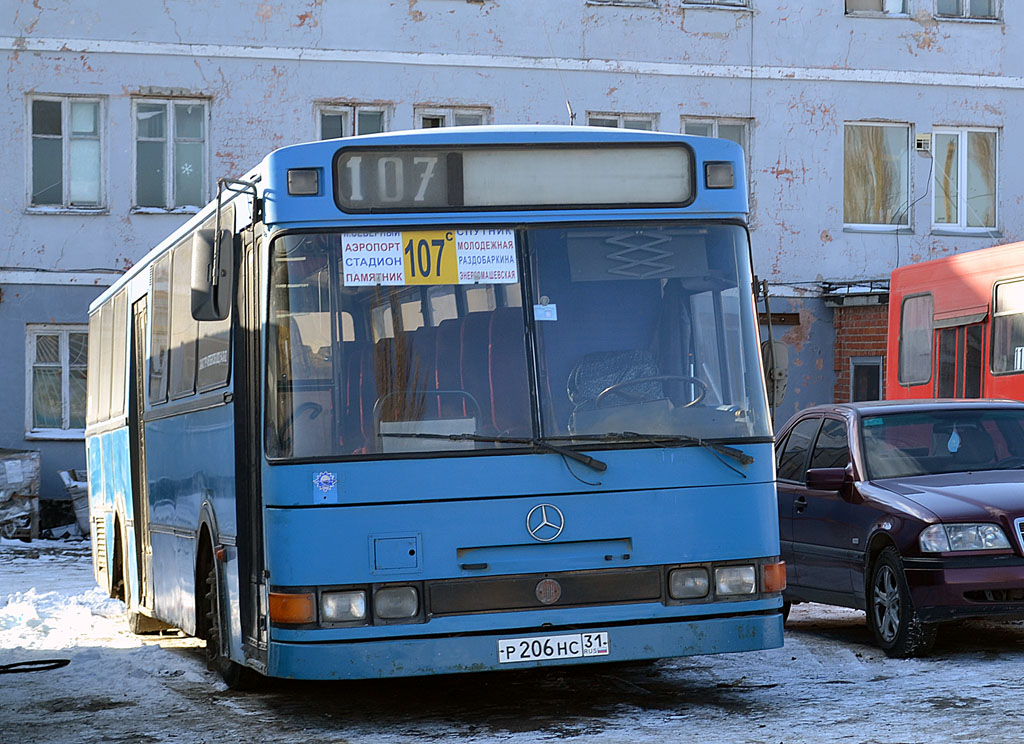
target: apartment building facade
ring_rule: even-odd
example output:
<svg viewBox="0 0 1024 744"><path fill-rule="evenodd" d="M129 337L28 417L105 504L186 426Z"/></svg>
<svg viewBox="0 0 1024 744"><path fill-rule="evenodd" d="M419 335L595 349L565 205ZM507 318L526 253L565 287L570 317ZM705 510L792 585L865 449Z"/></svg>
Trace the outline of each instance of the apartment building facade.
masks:
<svg viewBox="0 0 1024 744"><path fill-rule="evenodd" d="M217 177L238 177L271 150L289 143L378 131L450 125L540 123L629 127L725 137L741 142L747 154L755 271L770 289L773 337L786 345L791 367L776 421L811 403L881 395L886 368L884 333L888 273L898 265L1024 238L1024 174L1011 166L1024 156L1019 129L1024 113L1024 5L1003 0L569 0L414 0L368 4L349 0L283 0L246 6L214 0L129 3L115 0L86 8L68 2L3 0L0 45L6 82L0 108L0 138L7 160L0 186L0 369L8 403L0 409L0 446L42 451L44 497L61 495L57 470L83 466L87 307L99 292L214 195Z"/></svg>

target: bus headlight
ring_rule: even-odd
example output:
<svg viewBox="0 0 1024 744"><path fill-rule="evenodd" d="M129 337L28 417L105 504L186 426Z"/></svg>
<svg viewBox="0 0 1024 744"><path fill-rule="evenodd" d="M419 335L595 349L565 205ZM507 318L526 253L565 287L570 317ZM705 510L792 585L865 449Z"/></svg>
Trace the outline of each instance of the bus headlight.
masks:
<svg viewBox="0 0 1024 744"><path fill-rule="evenodd" d="M366 619L366 592L361 590L351 590L349 591L337 591L323 592L320 598L321 618L322 622L335 623L362 621Z"/></svg>
<svg viewBox="0 0 1024 744"><path fill-rule="evenodd" d="M707 570L703 567L675 569L669 572L668 581L669 594L672 599L678 599L699 598L707 595L709 588L709 579Z"/></svg>
<svg viewBox="0 0 1024 744"><path fill-rule="evenodd" d="M376 617L386 620L403 619L415 617L419 611L417 589L412 586L402 586L398 587L387 587L377 590L374 596L374 610Z"/></svg>
<svg viewBox="0 0 1024 744"><path fill-rule="evenodd" d="M716 594L721 596L755 594L757 590L756 568L752 565L740 565L719 567L715 569L715 588Z"/></svg>

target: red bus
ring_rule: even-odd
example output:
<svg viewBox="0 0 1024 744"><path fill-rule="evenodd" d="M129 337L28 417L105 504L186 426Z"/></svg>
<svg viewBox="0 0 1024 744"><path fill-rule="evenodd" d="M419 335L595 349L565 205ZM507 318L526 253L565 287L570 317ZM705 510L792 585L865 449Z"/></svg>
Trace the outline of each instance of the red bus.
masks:
<svg viewBox="0 0 1024 744"><path fill-rule="evenodd" d="M891 276L888 327L888 369L885 394L887 399L931 398L1003 398L1024 400L1024 241L984 249L897 268Z"/></svg>

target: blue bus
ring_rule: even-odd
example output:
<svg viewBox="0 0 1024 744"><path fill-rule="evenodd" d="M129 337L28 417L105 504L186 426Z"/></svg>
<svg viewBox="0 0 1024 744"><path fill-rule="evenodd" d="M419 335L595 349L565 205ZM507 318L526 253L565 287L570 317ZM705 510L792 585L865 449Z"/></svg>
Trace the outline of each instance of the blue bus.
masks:
<svg viewBox="0 0 1024 744"><path fill-rule="evenodd" d="M87 442L94 569L99 585L125 602L129 626L138 633L171 626L206 640L209 660L231 687L244 688L266 676L308 679L375 678L659 658L779 647L782 643L780 554L771 429L759 350L742 150L729 141L650 132L579 127L519 126L417 130L299 144L274 151L241 180L220 179L217 197L102 294L90 307Z"/></svg>

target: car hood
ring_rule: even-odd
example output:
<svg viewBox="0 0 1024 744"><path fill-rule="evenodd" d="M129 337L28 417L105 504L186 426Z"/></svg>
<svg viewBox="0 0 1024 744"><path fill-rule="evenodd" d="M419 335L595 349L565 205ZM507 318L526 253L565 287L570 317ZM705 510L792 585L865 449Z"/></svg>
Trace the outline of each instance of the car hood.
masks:
<svg viewBox="0 0 1024 744"><path fill-rule="evenodd" d="M915 503L933 513L942 521L997 521L1001 515L1011 521L1017 517L1024 516L1024 470L1000 470L915 476L875 480L874 484Z"/></svg>

